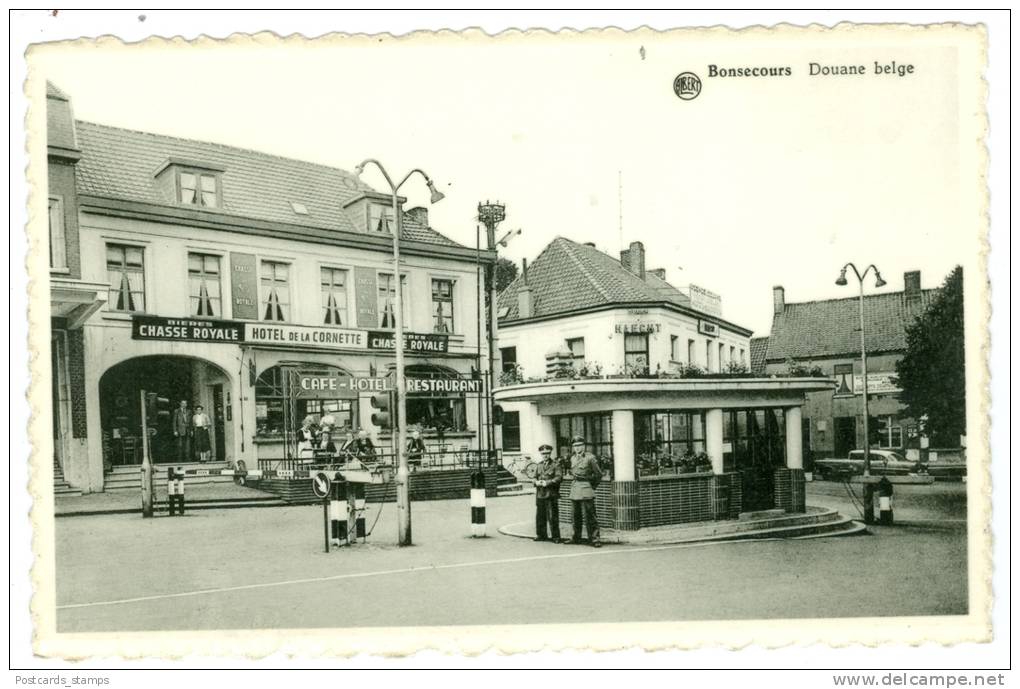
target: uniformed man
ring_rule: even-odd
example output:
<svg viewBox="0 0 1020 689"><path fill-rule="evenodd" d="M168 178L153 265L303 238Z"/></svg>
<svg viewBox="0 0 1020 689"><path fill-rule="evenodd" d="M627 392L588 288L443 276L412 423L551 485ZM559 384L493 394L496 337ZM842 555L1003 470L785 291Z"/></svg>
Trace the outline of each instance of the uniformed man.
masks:
<svg viewBox="0 0 1020 689"><path fill-rule="evenodd" d="M558 504L559 496L559 488L563 475L560 463L552 458L552 445L544 444L538 448L542 459L537 465L534 480L536 491L536 541L550 541L548 535L551 531L552 543L560 543L559 516Z"/></svg>
<svg viewBox="0 0 1020 689"><path fill-rule="evenodd" d="M595 455L585 451L585 439L580 436L573 436L571 446L572 450L569 473L572 480L569 496L572 502L573 512L572 516L573 528L571 543L581 544L582 522L586 522L589 541L593 547L601 547L600 535L595 506L595 491L601 479L602 472Z"/></svg>

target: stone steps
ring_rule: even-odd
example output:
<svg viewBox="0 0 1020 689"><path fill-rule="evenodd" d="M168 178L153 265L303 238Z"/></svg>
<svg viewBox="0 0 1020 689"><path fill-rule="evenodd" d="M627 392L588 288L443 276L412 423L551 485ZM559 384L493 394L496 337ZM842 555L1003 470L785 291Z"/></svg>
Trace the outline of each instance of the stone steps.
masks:
<svg viewBox="0 0 1020 689"><path fill-rule="evenodd" d="M141 466L116 466L104 477L104 491L111 491L132 490L141 491ZM181 467L185 469L228 469L228 462L210 462L208 463L154 464L154 482L158 485L165 485L167 478L167 470L172 467ZM232 476L189 476L186 480L187 485L196 485L216 483L230 483L234 480Z"/></svg>

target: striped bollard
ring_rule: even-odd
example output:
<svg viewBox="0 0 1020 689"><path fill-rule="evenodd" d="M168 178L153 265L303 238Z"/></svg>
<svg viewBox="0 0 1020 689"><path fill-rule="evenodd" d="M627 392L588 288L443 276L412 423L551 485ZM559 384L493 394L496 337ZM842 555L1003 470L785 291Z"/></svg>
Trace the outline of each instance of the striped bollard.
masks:
<svg viewBox="0 0 1020 689"><path fill-rule="evenodd" d="M366 535L366 525L364 511L366 506L365 489L365 485L361 483L352 483L354 501L353 506L355 517L355 543L357 538L365 539Z"/></svg>
<svg viewBox="0 0 1020 689"><path fill-rule="evenodd" d="M485 537L486 524L485 505L486 496L485 493L485 475L481 470L471 475L470 503L471 505L471 531L472 537Z"/></svg>
<svg viewBox="0 0 1020 689"><path fill-rule="evenodd" d="M893 487L891 482L884 476L878 485L879 499L879 523L882 525L893 525L893 512L892 503Z"/></svg>
<svg viewBox="0 0 1020 689"><path fill-rule="evenodd" d="M348 528L348 507L346 482L338 480L332 485L333 493L329 506L332 545L339 546L349 539Z"/></svg>
<svg viewBox="0 0 1020 689"><path fill-rule="evenodd" d="M168 469L168 493L169 515L173 516L176 514L183 516L185 508L184 485L184 473L182 467Z"/></svg>

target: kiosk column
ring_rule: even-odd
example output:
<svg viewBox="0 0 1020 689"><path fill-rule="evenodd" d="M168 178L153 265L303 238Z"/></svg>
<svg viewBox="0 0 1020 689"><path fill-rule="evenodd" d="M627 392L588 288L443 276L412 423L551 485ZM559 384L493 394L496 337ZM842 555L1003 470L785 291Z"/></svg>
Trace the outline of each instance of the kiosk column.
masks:
<svg viewBox="0 0 1020 689"><path fill-rule="evenodd" d="M639 497L639 485L636 479L634 441L634 413L629 410L614 410L612 414L612 426L614 469L614 478L612 484L613 510L614 528L624 530L636 530L640 528Z"/></svg>

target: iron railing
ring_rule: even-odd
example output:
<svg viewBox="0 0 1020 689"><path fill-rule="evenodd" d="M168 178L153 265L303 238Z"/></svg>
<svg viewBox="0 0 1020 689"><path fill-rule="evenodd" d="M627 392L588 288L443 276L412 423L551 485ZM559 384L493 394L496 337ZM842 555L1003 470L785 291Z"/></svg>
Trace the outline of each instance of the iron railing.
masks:
<svg viewBox="0 0 1020 689"><path fill-rule="evenodd" d="M455 449L426 451L417 456L408 454L408 465L410 471L437 471L497 466L500 462L500 452L495 450ZM350 462L359 461L368 468L391 467L395 470L397 458L394 453L378 452L360 458L352 456L344 457L317 452L302 459L287 459L259 458L258 463L259 470L303 470L328 467L345 467Z"/></svg>

